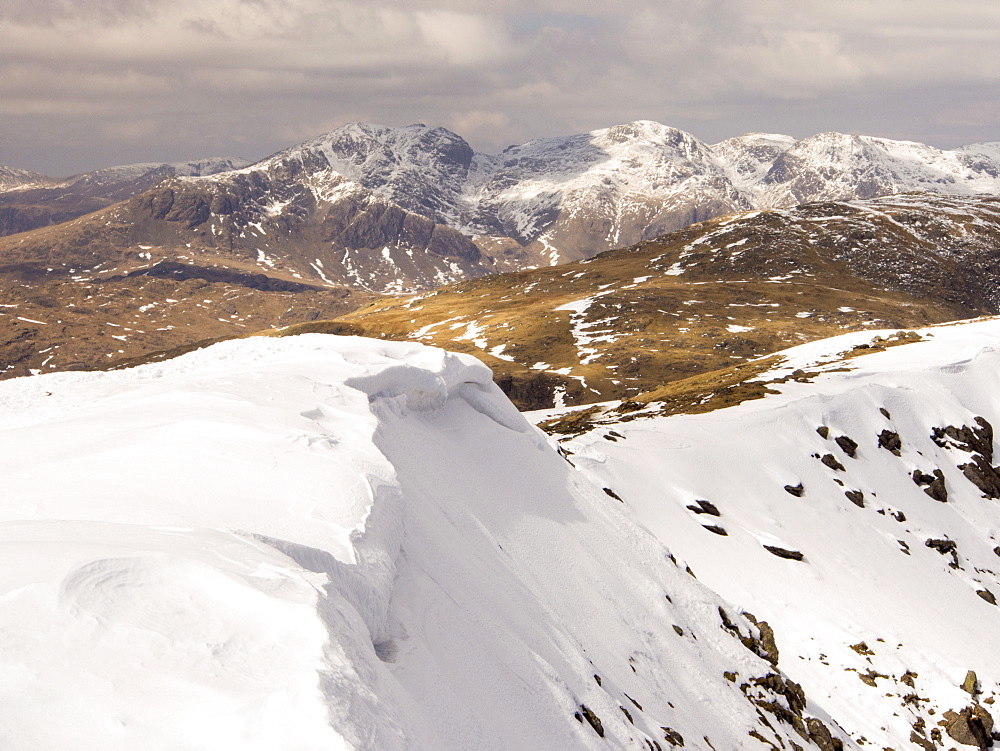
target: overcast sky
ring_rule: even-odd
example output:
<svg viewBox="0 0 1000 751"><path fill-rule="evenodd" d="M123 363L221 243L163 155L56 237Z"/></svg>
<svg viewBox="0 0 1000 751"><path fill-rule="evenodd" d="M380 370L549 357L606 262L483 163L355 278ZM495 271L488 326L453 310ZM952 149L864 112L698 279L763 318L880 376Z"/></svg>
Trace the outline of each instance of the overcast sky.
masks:
<svg viewBox="0 0 1000 751"><path fill-rule="evenodd" d="M709 143L750 131L780 132L799 137L830 130L921 141L945 148L982 141L1000 141L1000 0L555 0L77 0L0 0L0 163L60 176L98 167L140 161L174 161L214 155L257 159L353 120L400 126L418 122L448 127L488 153L537 137L569 134L645 118L687 130Z"/></svg>

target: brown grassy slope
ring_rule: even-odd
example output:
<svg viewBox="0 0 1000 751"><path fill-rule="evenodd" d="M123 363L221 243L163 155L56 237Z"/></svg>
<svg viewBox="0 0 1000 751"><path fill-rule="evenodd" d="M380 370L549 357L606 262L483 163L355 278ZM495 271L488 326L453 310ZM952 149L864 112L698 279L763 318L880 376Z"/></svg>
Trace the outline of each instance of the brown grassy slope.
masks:
<svg viewBox="0 0 1000 751"><path fill-rule="evenodd" d="M543 408L558 400L573 404L631 397L669 382L725 368L806 341L860 329L901 329L996 312L994 264L1000 242L999 199L970 199L899 197L863 204L827 204L713 220L638 246L611 252L577 264L477 279L407 299L382 300L335 320L334 325L372 336L414 340L475 354L493 367L498 381L522 408Z"/></svg>
<svg viewBox="0 0 1000 751"><path fill-rule="evenodd" d="M308 282L278 269L264 275L255 265L203 249L191 249L185 245L150 248L127 242L128 226L114 223L105 211L60 225L0 239L0 378L60 370L99 368L158 351L189 345L200 340L232 337L283 324L340 315L371 299L370 295Z"/></svg>

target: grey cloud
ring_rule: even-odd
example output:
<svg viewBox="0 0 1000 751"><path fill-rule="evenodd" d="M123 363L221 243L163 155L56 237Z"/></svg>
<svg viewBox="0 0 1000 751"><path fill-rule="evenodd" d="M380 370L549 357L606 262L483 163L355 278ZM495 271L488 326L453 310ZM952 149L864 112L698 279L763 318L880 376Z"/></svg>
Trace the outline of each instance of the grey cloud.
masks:
<svg viewBox="0 0 1000 751"><path fill-rule="evenodd" d="M450 126L482 150L495 151L511 143L647 117L686 129L709 141L760 129L803 135L834 129L929 141L942 146L999 139L995 103L1000 97L1000 70L995 63L998 36L995 3L978 0L824 0L634 0L625 11L602 0L398 0L382 3L302 0L8 0L0 20L0 163L62 173L125 161L188 158L219 152L255 158L356 118L398 126L417 121Z"/></svg>

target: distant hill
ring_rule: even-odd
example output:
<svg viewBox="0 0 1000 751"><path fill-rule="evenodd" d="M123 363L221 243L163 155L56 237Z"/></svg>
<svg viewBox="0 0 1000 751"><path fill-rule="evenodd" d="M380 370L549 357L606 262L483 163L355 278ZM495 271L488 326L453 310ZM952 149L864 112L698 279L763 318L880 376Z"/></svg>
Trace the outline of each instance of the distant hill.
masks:
<svg viewBox="0 0 1000 751"><path fill-rule="evenodd" d="M720 218L576 264L482 278L407 299L385 299L336 321L368 335L414 340L475 354L489 363L512 398L523 407L538 408L558 403L577 404L635 395L663 383L730 366L805 341L856 329L909 327L1000 312L997 269L1000 258L1000 197L963 198L918 194L865 201L831 202Z"/></svg>
<svg viewBox="0 0 1000 751"><path fill-rule="evenodd" d="M246 161L229 158L213 158L198 161L171 163L144 163L105 168L62 179L51 178L36 173L0 166L0 236L22 232L70 220L130 197L148 189L167 177L175 175L207 175L244 166Z"/></svg>

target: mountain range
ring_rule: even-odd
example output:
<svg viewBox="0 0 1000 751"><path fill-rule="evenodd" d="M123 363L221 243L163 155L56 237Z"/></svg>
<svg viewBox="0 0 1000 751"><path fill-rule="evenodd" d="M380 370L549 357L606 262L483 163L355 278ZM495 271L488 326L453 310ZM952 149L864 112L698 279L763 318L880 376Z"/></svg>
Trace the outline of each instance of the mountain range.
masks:
<svg viewBox="0 0 1000 751"><path fill-rule="evenodd" d="M782 135L750 134L709 145L688 133L647 120L570 136L539 139L490 155L476 153L457 133L422 125L394 128L354 123L240 169L221 172L226 160L187 165L141 165L90 173L51 187L40 187L38 176L7 177L0 200L16 205L59 195L92 196L99 187L101 201L133 195L161 180L154 191L117 209L109 219L128 222L134 228L125 241L170 249L191 244L248 258L266 272L276 266L320 283L342 284L383 294L412 291L487 273L580 260L609 249L625 247L720 215L820 201L841 201L915 191L960 195L1000 193L1000 144L982 144L946 151L917 143L834 133L819 134L799 141ZM5 234L29 222L8 211Z"/></svg>
<svg viewBox="0 0 1000 751"><path fill-rule="evenodd" d="M393 315L391 300L339 324L394 338L417 338L484 354L519 405L534 406L620 396L786 346L802 337L827 336L847 326L915 325L996 311L990 250L996 217L988 196L998 192L998 145L986 144L945 151L914 143L827 133L797 141L787 136L752 134L709 145L677 129L641 121L574 136L533 141L493 156L478 154L460 137L442 128L350 125L246 167L230 160L114 168L60 181L7 169L0 201L9 207L36 202L49 222L57 202L125 200L72 220L0 238L0 286L6 299L0 314L0 369L6 377L45 369L88 368L247 332L341 317L383 294L398 295L457 283L454 299L443 292L421 307L421 316ZM704 332L684 301L712 299L705 283L693 295L681 291L688 283L749 281L775 291L774 278L803 273L815 283L809 292L824 301L814 316L796 308L785 323L743 317L764 310L760 301ZM463 280L481 278L471 286L514 324L543 303L540 289L581 310L551 311L509 339L454 328L468 312ZM613 290L590 285L586 271L545 271L546 267L635 242L633 249L586 267L623 292L631 330L598 332L594 325ZM661 269L652 248L677 244L677 256ZM923 195L870 204L871 196L902 191ZM660 299L663 284L684 299ZM505 285L519 285L517 298L506 299ZM602 305L584 306L584 297L597 294ZM696 324L673 331L677 316ZM528 277L494 277L504 272L529 273Z"/></svg>

